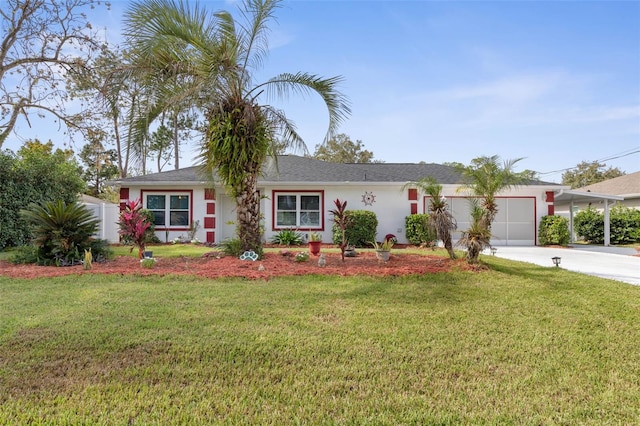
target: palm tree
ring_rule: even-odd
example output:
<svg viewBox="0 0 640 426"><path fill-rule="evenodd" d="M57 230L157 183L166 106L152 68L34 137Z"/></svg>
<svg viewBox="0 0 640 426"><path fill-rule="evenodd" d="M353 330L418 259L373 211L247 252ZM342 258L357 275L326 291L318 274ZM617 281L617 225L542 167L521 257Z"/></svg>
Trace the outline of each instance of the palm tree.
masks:
<svg viewBox="0 0 640 426"><path fill-rule="evenodd" d="M530 176L528 172L517 173L513 171L515 164L523 159L522 158L507 160L500 166L500 156L495 155L490 157L484 156L473 159L469 166L458 166L457 169L461 174L465 182L460 190L467 190L474 196L480 198L480 206L484 213L481 219L481 223L489 230L498 210L495 198L498 193L516 186L524 182L526 178Z"/></svg>
<svg viewBox="0 0 640 426"><path fill-rule="evenodd" d="M471 227L462 233L462 239L457 243L467 247L467 262L472 263L477 263L479 254L484 248L489 246L491 237L491 225L498 211L496 200L497 193L516 186L524 182L531 177L531 173L527 171L517 173L513 171L514 165L522 159L507 160L501 166L499 156L495 155L490 157L483 156L473 159L470 166L458 166L457 169L461 174L465 182L460 189L469 191L472 196L477 197L471 199L471 214L472 218Z"/></svg>
<svg viewBox="0 0 640 426"><path fill-rule="evenodd" d="M255 83L253 77L262 64L268 52L267 38L268 26L279 4L279 0L244 0L240 13L243 22L237 22L229 12L223 11L210 15L196 4L185 0L145 0L130 6L125 21L125 32L132 52L136 57L136 70L144 74L148 83L154 88L155 102L140 122L138 133L141 137L151 121L159 116L168 106L183 104L183 100L190 100L199 108L208 123L199 158L203 171L210 177L219 179L237 203L237 230L242 249L262 253L262 239L260 230L259 193L257 187L258 176L267 159L275 156L278 137L289 146L306 151L306 147L293 124L283 112L268 104L271 99L286 98L291 94L317 94L323 99L328 109L329 121L326 141L334 134L340 123L351 113L348 101L337 89L337 85L343 80L339 77L325 78L306 73L283 73L261 83ZM178 87L174 81L182 82Z"/></svg>
<svg viewBox="0 0 640 426"><path fill-rule="evenodd" d="M480 201L476 198L470 198L469 200L471 207L471 216L472 220L470 226L467 230L463 231L460 239L457 244L467 248L466 260L470 264L474 264L478 263L479 255L485 248L490 246L491 232L486 226L485 220L486 216L486 212L484 208L480 206Z"/></svg>
<svg viewBox="0 0 640 426"><path fill-rule="evenodd" d="M445 197L442 196L442 185L438 184L434 178L426 177L417 182L414 182L409 185L417 187L430 197L429 209L429 214L428 225L434 229L439 240L441 240L451 259L457 259L453 248L451 232L457 228L457 222L448 208L448 204Z"/></svg>

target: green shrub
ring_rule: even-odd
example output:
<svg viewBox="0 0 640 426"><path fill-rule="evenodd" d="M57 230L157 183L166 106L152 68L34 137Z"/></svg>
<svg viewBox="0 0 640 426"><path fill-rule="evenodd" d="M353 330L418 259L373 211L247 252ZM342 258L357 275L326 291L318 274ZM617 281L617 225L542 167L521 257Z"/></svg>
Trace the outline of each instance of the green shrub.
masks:
<svg viewBox="0 0 640 426"><path fill-rule="evenodd" d="M155 232L155 217L152 211L145 209L141 209L140 213L143 215L150 224L150 225L145 232L145 243L154 244L161 243L161 240L157 236Z"/></svg>
<svg viewBox="0 0 640 426"><path fill-rule="evenodd" d="M17 247L13 250L9 261L14 264L35 264L39 263L38 247L34 245L22 245Z"/></svg>
<svg viewBox="0 0 640 426"><path fill-rule="evenodd" d="M588 209L580 211L574 216L574 230L579 237L592 244L603 244L604 240L604 214L599 212L589 207Z"/></svg>
<svg viewBox="0 0 640 426"><path fill-rule="evenodd" d="M242 254L242 246L241 242L239 238L228 238L221 242L220 246L223 252L229 256L238 257Z"/></svg>
<svg viewBox="0 0 640 426"><path fill-rule="evenodd" d="M38 264L63 266L77 264L84 258L84 250L91 246L92 236L98 229L99 220L94 217L87 207L77 202L67 204L62 201L48 202L39 205L30 205L29 209L20 211L22 218L31 226L34 243L38 248Z"/></svg>
<svg viewBox="0 0 640 426"><path fill-rule="evenodd" d="M86 185L79 171L79 166L70 151L58 149L54 151L52 141L45 144L35 141L27 141L21 149L15 154L8 150L0 150L0 249L8 247L16 247L30 243L31 230L29 224L20 216L20 210L33 203L38 204L45 202L60 200L70 203L78 199L78 194L84 192Z"/></svg>
<svg viewBox="0 0 640 426"><path fill-rule="evenodd" d="M292 229L286 229L280 231L275 235L271 238L270 242L274 244L278 244L287 246L294 245L303 245L303 238L302 234Z"/></svg>
<svg viewBox="0 0 640 426"><path fill-rule="evenodd" d="M553 216L544 216L540 222L538 234L538 240L541 245L566 245L570 242L569 222L566 218L559 216L551 215Z"/></svg>
<svg viewBox="0 0 640 426"><path fill-rule="evenodd" d="M629 244L640 242L640 210L634 209L619 205L615 205L610 210L610 240L611 244ZM579 237L592 244L604 244L604 213L590 208L579 212L574 217L574 230Z"/></svg>
<svg viewBox="0 0 640 426"><path fill-rule="evenodd" d="M356 247L370 247L372 241L375 241L377 232L378 222L377 217L374 212L363 210L347 210L345 213L348 223L345 233L346 238L348 243ZM339 245L342 241L342 231L335 222L332 229L333 237L333 243Z"/></svg>
<svg viewBox="0 0 640 426"><path fill-rule="evenodd" d="M242 248L242 244L239 238L229 238L221 242L220 246L223 252L227 255L235 257L239 257L245 252ZM259 259L262 259L264 253L262 249L255 253L257 254Z"/></svg>
<svg viewBox="0 0 640 426"><path fill-rule="evenodd" d="M437 238L435 231L429 224L429 214L413 214L405 218L406 237L410 244L417 245L430 245L436 242Z"/></svg>
<svg viewBox="0 0 640 426"><path fill-rule="evenodd" d="M640 242L640 210L627 207L621 205L617 205L610 209L610 224L611 244L630 244Z"/></svg>
<svg viewBox="0 0 640 426"><path fill-rule="evenodd" d="M93 259L93 262L103 262L107 260L112 259L114 255L113 251L108 241L103 239L93 239L89 241Z"/></svg>

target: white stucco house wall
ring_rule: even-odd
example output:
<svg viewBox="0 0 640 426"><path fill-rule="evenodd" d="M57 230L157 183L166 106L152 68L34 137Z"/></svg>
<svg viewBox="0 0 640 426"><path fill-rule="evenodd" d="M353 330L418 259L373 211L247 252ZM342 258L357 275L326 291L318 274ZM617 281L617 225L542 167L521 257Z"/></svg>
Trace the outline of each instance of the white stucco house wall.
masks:
<svg viewBox="0 0 640 426"><path fill-rule="evenodd" d="M427 212L428 198L415 189L405 188L405 184L430 176L443 186L443 195L447 197L460 231L469 226L469 206L464 194L459 192L461 181L459 174L451 167L437 164L387 163L345 164L328 162L292 155L278 156L277 168L272 160L265 168L259 182L265 242L282 229L293 228L304 234L314 231L321 233L324 242L332 242L332 217L329 211L334 208L334 199L346 200L349 210L369 210L376 214L379 224L377 231L378 241L390 233L396 235L399 243L406 243L405 217L413 213ZM180 169L119 180L121 209L127 200L141 199L144 207L156 215L156 234L161 241L169 241L181 236L186 238L193 224L198 223L199 227L195 235L200 241L218 243L235 236L235 201L225 194L224 188L203 178L196 167ZM500 194L498 198L499 212L492 228L494 245L536 245L538 225L542 216L553 213L553 193L563 187L556 184L533 181L527 184Z"/></svg>

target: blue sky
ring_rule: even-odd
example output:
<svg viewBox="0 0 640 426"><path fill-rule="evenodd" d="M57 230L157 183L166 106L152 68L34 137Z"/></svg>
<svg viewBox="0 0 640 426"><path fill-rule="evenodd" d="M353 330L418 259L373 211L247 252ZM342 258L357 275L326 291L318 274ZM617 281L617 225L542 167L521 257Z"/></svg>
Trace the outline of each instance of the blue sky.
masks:
<svg viewBox="0 0 640 426"><path fill-rule="evenodd" d="M339 131L362 143L378 159L387 162L468 162L475 157L496 154L505 159L524 157L518 168L538 171L543 180L560 182L562 172L548 173L575 166L581 161L599 160L629 173L640 170L640 1L301 1L285 1L271 32L271 52L257 80L263 80L282 72L304 71L326 76L342 75L345 80L341 88L352 102L352 114ZM309 98L277 103L297 125L311 152L324 137L328 119L319 99ZM110 14L99 17L112 40L117 40L119 23L127 2L115 0ZM212 10L236 8L236 2L203 1ZM186 152L182 164L190 163L190 152Z"/></svg>

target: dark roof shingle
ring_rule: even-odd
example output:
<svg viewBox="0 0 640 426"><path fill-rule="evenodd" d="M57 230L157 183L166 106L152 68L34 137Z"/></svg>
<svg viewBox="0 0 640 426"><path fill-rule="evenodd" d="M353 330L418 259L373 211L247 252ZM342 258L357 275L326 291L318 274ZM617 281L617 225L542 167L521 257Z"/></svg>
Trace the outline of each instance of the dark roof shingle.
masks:
<svg viewBox="0 0 640 426"><path fill-rule="evenodd" d="M439 184L462 184L461 176L453 167L434 163L333 163L306 157L291 155L279 155L277 159L277 166L275 161L268 159L259 182L307 183L318 182L326 183L335 182L357 182L402 183L416 181L428 176L433 177ZM150 174L122 179L120 183L128 184L158 182L185 183L203 183L207 180L199 172L200 168L195 166L182 169ZM536 181L528 184L549 184L544 182Z"/></svg>

